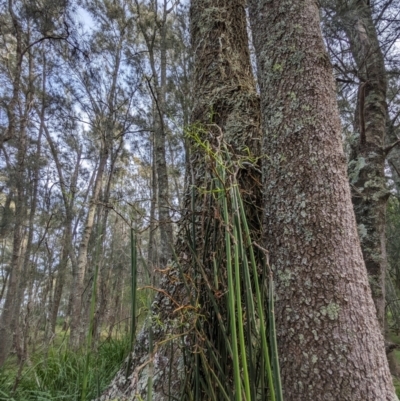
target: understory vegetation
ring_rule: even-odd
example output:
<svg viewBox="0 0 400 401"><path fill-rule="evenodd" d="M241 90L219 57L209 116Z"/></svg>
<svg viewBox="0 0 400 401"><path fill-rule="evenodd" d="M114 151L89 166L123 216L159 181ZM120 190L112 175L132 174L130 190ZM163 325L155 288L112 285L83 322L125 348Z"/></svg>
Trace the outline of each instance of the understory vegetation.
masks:
<svg viewBox="0 0 400 401"><path fill-rule="evenodd" d="M50 401L55 400L76 401L81 399L83 384L85 377L85 366L87 362L87 356L85 352L69 350L64 341L60 346L53 345L46 349L36 351L30 358L21 370L13 358L10 358L6 365L0 370L0 401ZM87 378L86 400L90 400L99 396L101 392L109 383L122 364L127 355L129 348L129 339L127 336L119 339L108 339L101 342L96 350L90 354Z"/></svg>

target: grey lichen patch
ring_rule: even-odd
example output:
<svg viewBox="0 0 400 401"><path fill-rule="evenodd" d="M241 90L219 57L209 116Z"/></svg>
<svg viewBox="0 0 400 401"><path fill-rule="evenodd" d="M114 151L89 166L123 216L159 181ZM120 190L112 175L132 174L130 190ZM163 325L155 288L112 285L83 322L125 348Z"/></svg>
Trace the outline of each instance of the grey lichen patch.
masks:
<svg viewBox="0 0 400 401"><path fill-rule="evenodd" d="M390 195L390 191L387 189L385 183L384 186L382 186L381 190L375 191L373 195L372 194L372 199L375 201L379 201L382 199L387 199Z"/></svg>
<svg viewBox="0 0 400 401"><path fill-rule="evenodd" d="M358 234L361 242L368 236L368 232L364 224L360 224L357 226L358 232Z"/></svg>
<svg viewBox="0 0 400 401"><path fill-rule="evenodd" d="M320 311L323 316L327 316L329 319L333 321L337 319L339 315L340 310L340 306L337 304L331 301L327 306L324 306L320 308Z"/></svg>
<svg viewBox="0 0 400 401"><path fill-rule="evenodd" d="M299 67L300 67L303 60L304 60L305 56L304 52L297 50L292 53L289 59L289 62L293 65ZM301 71L301 68L298 69Z"/></svg>
<svg viewBox="0 0 400 401"><path fill-rule="evenodd" d="M348 166L349 170L349 178L351 183L353 184L357 182L359 178L360 172L366 165L366 162L364 157L360 157L358 158L350 161Z"/></svg>
<svg viewBox="0 0 400 401"><path fill-rule="evenodd" d="M294 24L293 27L294 31L295 30L299 33L301 33L303 30L303 28L301 24Z"/></svg>
<svg viewBox="0 0 400 401"><path fill-rule="evenodd" d="M274 63L273 70L273 71L277 73L281 73L283 70L283 65L278 63L276 63L275 65Z"/></svg>
<svg viewBox="0 0 400 401"><path fill-rule="evenodd" d="M280 281L284 287L288 287L290 286L290 282L292 278L292 272L288 270L284 271L278 271L278 277Z"/></svg>
<svg viewBox="0 0 400 401"><path fill-rule="evenodd" d="M306 242L308 243L314 240L314 235L312 231L306 228L304 230L304 237Z"/></svg>

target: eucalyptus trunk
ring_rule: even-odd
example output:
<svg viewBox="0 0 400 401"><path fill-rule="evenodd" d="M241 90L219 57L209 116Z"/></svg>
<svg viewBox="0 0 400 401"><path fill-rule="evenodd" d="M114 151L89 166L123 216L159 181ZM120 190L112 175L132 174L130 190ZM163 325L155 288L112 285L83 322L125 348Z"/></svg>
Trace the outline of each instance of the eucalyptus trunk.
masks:
<svg viewBox="0 0 400 401"><path fill-rule="evenodd" d="M33 57L28 51L28 59L25 97L21 96L21 71L23 59L22 46L22 38L23 34L21 26L13 10L13 3L9 1L9 11L15 31L16 45L16 69L13 81L13 96L7 108L8 116L7 135L0 138L0 143L9 140L14 140L17 151L12 180L14 184L15 202L15 212L13 234L12 256L10 266L10 275L0 320L0 358L0 367L4 365L11 349L14 334L18 328L20 305L22 301L21 293L25 290L24 286L25 282L22 277L24 256L26 248L26 231L25 226L27 218L27 174L26 170L29 139L27 135L27 128L29 115L34 97L34 88ZM29 44L29 33L25 36ZM17 102L21 103L19 108Z"/></svg>
<svg viewBox="0 0 400 401"><path fill-rule="evenodd" d="M63 330L65 331L69 329L71 323L73 306L75 301L75 287L74 283L76 282L78 262L73 247L70 247L70 256L72 263L72 285L70 290L67 309L63 325ZM82 206L78 213L78 216L75 222L72 233L72 237L75 237L76 233L78 229L78 225L84 224L83 220L85 217L85 206L88 199L90 199L90 196L93 191L94 184L98 171L98 167L97 162L90 177L88 184L87 189L82 201Z"/></svg>
<svg viewBox="0 0 400 401"><path fill-rule="evenodd" d="M44 131L57 171L60 183L61 190L65 213L63 240L63 244L60 262L57 270L57 274L50 316L50 328L49 332L53 337L55 333L58 312L67 271L68 263L70 260L73 266L77 266L76 254L73 248L73 221L74 217L73 213L78 176L82 152L82 147L77 146L77 158L69 186L65 179L61 163L59 157L59 151L44 121L45 115L40 115L42 126L43 124Z"/></svg>
<svg viewBox="0 0 400 401"><path fill-rule="evenodd" d="M8 356L11 349L13 337L17 326L18 320L16 312L19 308L18 302L20 298L18 295L20 291L21 275L23 260L25 232L24 225L26 221L27 208L26 205L25 180L26 152L27 140L25 128L17 135L18 143L17 160L14 177L15 183L15 215L13 231L13 235L12 256L10 266L10 276L8 281L7 290L2 311L0 318L0 352L0 367L4 365L5 361Z"/></svg>
<svg viewBox="0 0 400 401"><path fill-rule="evenodd" d="M9 15L12 23L13 29L11 34L15 39L15 54L13 55L15 58L15 65L12 71L12 75L11 79L12 83L12 96L7 106L7 110L8 126L5 132L0 137L0 146L3 146L4 142L8 141L15 136L18 125L18 106L20 98L20 92L22 81L22 70L25 53L23 49L24 39L24 34L22 25L14 9L14 0L9 0L7 6Z"/></svg>
<svg viewBox="0 0 400 401"><path fill-rule="evenodd" d="M150 203L149 224L149 235L147 257L147 263L149 271L152 277L154 277L154 269L157 264L156 239L156 225L155 216L157 196L157 179L155 158L154 145L153 143L153 153L151 168L151 199Z"/></svg>
<svg viewBox="0 0 400 401"><path fill-rule="evenodd" d="M276 293L275 314L284 399L308 401L320 400L355 401L395 400L396 398L386 358L384 344L372 298L357 232L341 139L341 130L331 65L321 36L318 4L313 0L285 0L264 2L250 0L250 17L257 60L262 115L265 135L263 153L268 155L264 170L265 192L265 245L269 252Z"/></svg>
<svg viewBox="0 0 400 401"><path fill-rule="evenodd" d="M89 204L84 228L79 247L79 251L77 261L77 268L74 279L72 291L73 295L71 312L70 335L70 345L75 348L79 347L81 344L81 339L84 338L84 334L85 326L82 319L83 296L89 246L89 242L93 229L95 216L103 179L104 172L108 158L108 148L103 144L100 153L100 159L99 166L97 171L92 194Z"/></svg>
<svg viewBox="0 0 400 401"><path fill-rule="evenodd" d="M110 208L108 207L110 200L112 185L116 163L120 155L124 143L121 137L119 144L113 152L112 150L110 165L106 183L102 196L102 202L104 206L99 211L97 226L98 235L95 241L94 248L95 248L93 260L94 262L94 270L97 264L99 271L98 280L95 286L96 288L96 310L93 319L92 327L95 341L97 341L100 337L103 322L106 316L106 312L109 302L109 285L111 270L109 266L103 260L102 256L104 254L107 238L107 232L109 228L109 214ZM87 311L90 311L90 301L87 304ZM87 312L88 321L89 325L91 318Z"/></svg>
<svg viewBox="0 0 400 401"><path fill-rule="evenodd" d="M166 120L167 114L166 98L167 82L167 53L168 49L167 38L167 19L174 7L168 8L168 0L163 0L160 12L157 7L157 3L153 3L150 7L155 7L151 10L154 17L152 29L150 31L148 23L138 22L149 53L149 60L152 73L152 81L148 80L148 83L153 102L154 147L153 151L157 192L158 219L159 237L159 250L157 253L157 260L160 264L159 268L164 269L168 261L172 259L173 252L172 251L174 241L172 223L170 213L170 195L166 148L166 137L168 128ZM142 12L139 5L138 1L136 0L137 10L140 18ZM159 61L155 58L159 53ZM161 19L157 16L161 13ZM152 255L153 261L156 255ZM154 248L150 250L154 253ZM155 182L152 183L154 188Z"/></svg>

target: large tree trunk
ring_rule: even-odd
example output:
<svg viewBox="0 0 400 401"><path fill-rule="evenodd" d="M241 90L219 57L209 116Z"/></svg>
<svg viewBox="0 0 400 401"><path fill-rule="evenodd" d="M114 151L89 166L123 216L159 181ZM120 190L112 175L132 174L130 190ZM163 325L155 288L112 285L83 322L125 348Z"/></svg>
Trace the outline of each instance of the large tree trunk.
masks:
<svg viewBox="0 0 400 401"><path fill-rule="evenodd" d="M331 67L322 39L317 2L310 0L291 0L262 2L251 0L250 15L257 58L263 122L265 131L264 152L269 156L265 168L265 242L270 254L270 262L273 269L276 294L275 312L284 396L285 401L297 400L308 401L320 400L355 401L396 400L395 394L387 363L383 340L378 323L360 247L346 172L346 163L340 138L341 131Z"/></svg>
<svg viewBox="0 0 400 401"><path fill-rule="evenodd" d="M192 119L192 123L201 123L201 128L198 132L200 142L217 146L219 140L225 143L234 157L245 157L248 162L243 164L238 177L240 188L246 200L247 213L253 221L253 227L258 225L256 215L262 199L258 169L250 162L260 156L259 102L250 63L244 6L245 0L193 0L191 8L191 23L193 47L195 51L194 72L194 92L196 96ZM187 212L181 221L178 247L184 276L193 286L188 294L185 289L179 269L175 266L161 279L161 289L152 307L151 329L153 336L153 352L150 351L149 332L145 329L138 335L131 363L130 376L126 379L122 370L101 399L110 400L117 398L123 400L135 394L146 400L148 392L148 378L153 377L152 400L180 399L181 392L186 390L184 375L192 366L185 366L183 352L191 352L191 345L196 350L191 338L197 314L192 315L193 321L188 321L189 337L181 333L187 330L180 320L184 316L174 311L180 306L190 308L189 299L199 289L193 287L197 283L200 289L204 283L199 283L189 263L192 257L187 244L187 233L195 233L198 259L204 261L205 269L211 277L213 252L221 252L221 238L217 228L220 222L211 189L211 166L207 163L203 152L199 151L199 143L193 140L190 158L193 174L188 185L185 205ZM207 335L217 331L217 319L209 319ZM216 336L207 338L212 342L218 341ZM200 299L200 305L207 306L204 299ZM200 394L202 400L208 399L206 394ZM186 386L193 387L189 377ZM211 316L210 310L200 312ZM200 124L193 124L194 131ZM205 245L213 242L213 247ZM221 302L226 303L223 296Z"/></svg>

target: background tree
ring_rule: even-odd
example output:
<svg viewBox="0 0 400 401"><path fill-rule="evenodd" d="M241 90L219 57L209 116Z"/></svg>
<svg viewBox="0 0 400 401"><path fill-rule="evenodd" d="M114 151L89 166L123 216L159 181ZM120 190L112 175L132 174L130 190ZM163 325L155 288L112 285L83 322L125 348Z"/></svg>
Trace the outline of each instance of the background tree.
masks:
<svg viewBox="0 0 400 401"><path fill-rule="evenodd" d="M386 203L389 196L385 174L385 162L388 154L396 145L395 136L388 140L387 129L389 116L387 104L387 76L384 55L379 41L377 28L382 12L374 20L373 13L373 5L368 2L338 2L324 6L329 23L327 21L328 43L333 43L331 38L333 30L339 38L341 29L349 42L352 59L349 66L346 66L347 60L341 63L339 70L348 74L350 78L341 77L340 82L348 84L359 80L358 92L353 121L354 129L351 139L351 151L349 165L349 175L352 191L352 196L364 258L369 274L370 284L380 323L383 330L385 317L385 280L387 267L385 233L385 223ZM331 54L335 58L334 50L330 44ZM390 1L385 5L390 8Z"/></svg>
<svg viewBox="0 0 400 401"><path fill-rule="evenodd" d="M17 331L20 304L22 300L26 281L21 279L23 274L27 275L33 235L33 219L36 207L38 164L34 170L35 180L30 208L31 212L29 218L28 203L29 194L27 190L29 162L29 143L30 113L35 97L36 87L34 83L36 69L33 51L34 46L51 37L59 39L67 39L68 33L63 28L68 29L67 17L65 13L65 7L58 8L50 7L45 12L40 8L24 2L18 5L10 1L2 14L2 39L4 47L9 52L3 55L3 74L5 86L5 90L9 90L2 103L2 109L6 111L7 119L1 138L2 152L10 169L12 188L8 194L14 194L15 211L13 222L13 233L12 258L10 262L10 271L3 309L0 318L0 333L4 339L0 346L0 366L3 365L11 347L13 333ZM7 141L12 141L10 150L15 159L11 162L4 146ZM40 156L40 143L36 150L36 157ZM43 18L37 18L36 13L40 13ZM52 17L59 21L50 23ZM41 130L39 130L38 142L40 142Z"/></svg>

